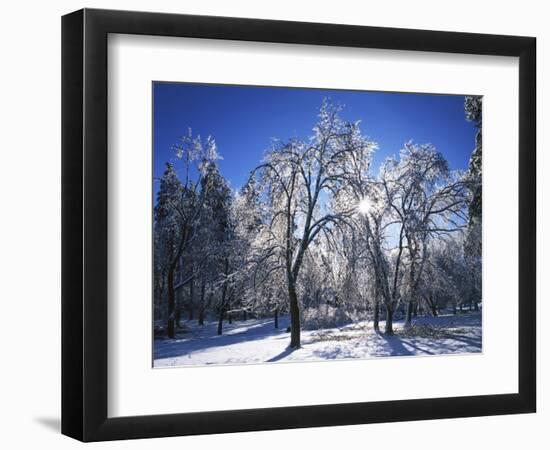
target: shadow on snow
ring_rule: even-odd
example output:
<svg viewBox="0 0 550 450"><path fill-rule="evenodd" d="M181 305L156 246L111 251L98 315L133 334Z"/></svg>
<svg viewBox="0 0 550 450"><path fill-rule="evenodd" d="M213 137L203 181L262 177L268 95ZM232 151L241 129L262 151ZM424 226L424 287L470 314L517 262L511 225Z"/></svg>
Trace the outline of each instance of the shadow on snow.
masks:
<svg viewBox="0 0 550 450"><path fill-rule="evenodd" d="M224 331L221 336L216 334L217 327L217 323L213 322L209 322L189 333L189 337L183 337L170 340L165 340L155 341L154 346L154 359L172 358L182 356L187 356L194 352L203 350L213 347L217 348L247 342L265 339L274 335L279 334L275 339L289 339L289 333L284 332L289 322L288 318L283 317L279 319L279 329L274 328L274 319L254 320L243 322L239 321L230 325L224 324Z"/></svg>
<svg viewBox="0 0 550 450"><path fill-rule="evenodd" d="M284 316L279 318L279 328L275 330L273 319L251 319L247 321L237 321L232 324L224 324L223 335L217 335L217 322L208 322L199 327L195 322L186 322L190 332L175 340L158 340L154 342L154 355L155 361L175 359L175 365L200 364L218 364L258 362L276 362L284 360L296 360L309 359L324 360L373 357L427 355L480 352L482 344L481 314L475 312L462 314L433 317L420 317L413 321L417 325L435 325L439 329L449 329L448 335L433 339L412 335L387 335L373 332L355 335L340 343L337 339L324 342L318 341L319 331L304 330L302 338L303 346L297 350L286 346L291 336L285 331L289 323L289 318ZM203 362L195 362L195 355L200 355ZM402 319L395 323L397 328L402 327ZM335 332L346 333L345 327ZM221 353L215 353L221 348Z"/></svg>

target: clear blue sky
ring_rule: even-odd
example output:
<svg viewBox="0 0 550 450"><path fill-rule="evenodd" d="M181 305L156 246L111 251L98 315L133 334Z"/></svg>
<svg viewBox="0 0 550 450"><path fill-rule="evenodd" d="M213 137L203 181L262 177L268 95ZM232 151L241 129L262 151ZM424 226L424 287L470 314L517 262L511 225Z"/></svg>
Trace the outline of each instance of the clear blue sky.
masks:
<svg viewBox="0 0 550 450"><path fill-rule="evenodd" d="M473 123L465 121L463 96L394 93L313 89L215 85L155 82L153 86L154 176L157 180L163 173L166 162L175 160L171 147L191 126L194 134L199 134L204 138L209 135L213 136L224 159L219 162L221 172L235 190L240 188L245 182L250 172L260 161L272 138L309 137L323 99L327 97L346 106L341 115L344 119L352 121L361 120L362 133L379 143L380 148L374 156L374 169L376 173L381 162L389 155L397 155L405 142L412 139L417 143L432 143L447 159L452 169L466 169L474 146L475 128ZM155 198L158 188L158 181L154 181Z"/></svg>

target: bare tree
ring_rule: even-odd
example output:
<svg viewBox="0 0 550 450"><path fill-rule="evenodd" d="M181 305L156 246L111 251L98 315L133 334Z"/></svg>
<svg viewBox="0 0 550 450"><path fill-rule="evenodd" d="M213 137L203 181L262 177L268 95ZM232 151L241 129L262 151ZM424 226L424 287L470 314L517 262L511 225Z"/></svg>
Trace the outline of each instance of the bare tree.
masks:
<svg viewBox="0 0 550 450"><path fill-rule="evenodd" d="M318 124L314 128L314 136L307 142L296 139L285 142L275 142L265 157L264 163L255 169L254 174L259 176L270 210L269 238L265 252L270 257L281 257L286 275L291 323L291 338L290 347L295 348L300 347L300 309L297 288L297 284L306 251L310 245L319 236L330 232L330 228L341 226L354 210L355 204L347 211L332 212L325 206L326 200L337 193L345 183L348 172L373 151L375 144L360 134L359 123L348 123L340 119L338 114L341 109L328 102L324 102L320 111Z"/></svg>
<svg viewBox="0 0 550 450"><path fill-rule="evenodd" d="M465 228L467 223L465 182L462 174L451 172L444 157L431 144L419 145L408 142L400 154L400 160L390 159L386 161L381 174L381 181L386 202L395 221L398 225L398 235L392 293L397 293L399 276L396 274L406 266L406 272L402 278L404 282L401 291L405 296L406 306L405 327L410 326L413 308L427 255L428 244L433 237L460 231Z"/></svg>

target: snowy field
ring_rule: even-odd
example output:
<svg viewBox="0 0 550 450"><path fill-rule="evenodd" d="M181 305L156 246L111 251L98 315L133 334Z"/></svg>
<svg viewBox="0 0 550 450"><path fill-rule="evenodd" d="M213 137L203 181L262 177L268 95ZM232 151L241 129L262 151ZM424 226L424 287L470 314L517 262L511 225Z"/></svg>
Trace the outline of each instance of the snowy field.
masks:
<svg viewBox="0 0 550 450"><path fill-rule="evenodd" d="M313 361L352 358L366 358L396 356L433 355L481 352L482 343L481 313L470 312L456 315L449 314L436 317L420 317L414 320L412 330L404 331L402 321L394 321L395 336L387 336L382 333L375 333L371 323L363 322L352 324L339 328L316 330L302 330L302 348L295 350L289 349L290 333L286 332L289 320L286 316L279 319L279 329L275 329L273 319L263 319L243 321L235 321L230 325L224 323L223 336L216 335L217 322L206 322L201 328L194 322L184 323L189 332L179 334L177 339L155 339L154 344L154 367L171 367L195 365L230 364L300 361ZM382 320L379 326L383 329L384 324Z"/></svg>

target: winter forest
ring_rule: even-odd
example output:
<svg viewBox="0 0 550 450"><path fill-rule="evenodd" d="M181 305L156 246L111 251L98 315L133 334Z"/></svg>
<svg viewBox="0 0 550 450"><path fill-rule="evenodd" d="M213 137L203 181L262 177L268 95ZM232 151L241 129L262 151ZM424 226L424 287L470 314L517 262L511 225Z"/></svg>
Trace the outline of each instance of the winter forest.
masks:
<svg viewBox="0 0 550 450"><path fill-rule="evenodd" d="M155 161L160 167L155 183L153 242L154 366L232 364L481 352L481 256L482 98L473 96L459 97L461 112L457 123L472 130L466 145L460 145L465 167L452 167L444 145L440 148L429 142L418 142L413 134L395 148L385 148L376 138L378 129L369 127L369 119L351 118L348 106L325 95L315 108L303 112L314 124L304 136L290 128L285 136L263 136L264 147L250 149L247 133L261 133L261 125L250 124L239 133L243 148L224 149L214 132L201 134L179 122L180 135L167 137L173 144ZM241 184L234 181L230 170L247 170ZM225 162L237 168L224 171Z"/></svg>

